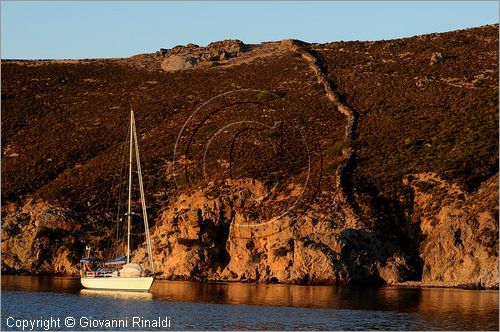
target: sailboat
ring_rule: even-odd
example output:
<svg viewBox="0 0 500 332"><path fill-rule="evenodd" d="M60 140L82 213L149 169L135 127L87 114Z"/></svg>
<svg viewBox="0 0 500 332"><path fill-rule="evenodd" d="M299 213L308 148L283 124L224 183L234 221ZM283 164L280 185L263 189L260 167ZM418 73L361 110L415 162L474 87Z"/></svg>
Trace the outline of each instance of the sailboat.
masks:
<svg viewBox="0 0 500 332"><path fill-rule="evenodd" d="M95 258L90 258L90 246L88 257L81 259L82 266L81 277L81 283L85 288L106 290L145 291L149 291L154 281L154 266L152 258L152 251L143 185L134 113L132 110L130 116L129 164L128 181L128 198L127 225L127 246L126 255L106 262L101 268L95 271L89 269L89 265L101 261ZM132 188L132 174L134 151L139 182L140 196L145 232L147 251L149 263L149 272L145 271L139 264L130 262L130 239L132 216L131 204ZM117 268L121 265L121 269Z"/></svg>

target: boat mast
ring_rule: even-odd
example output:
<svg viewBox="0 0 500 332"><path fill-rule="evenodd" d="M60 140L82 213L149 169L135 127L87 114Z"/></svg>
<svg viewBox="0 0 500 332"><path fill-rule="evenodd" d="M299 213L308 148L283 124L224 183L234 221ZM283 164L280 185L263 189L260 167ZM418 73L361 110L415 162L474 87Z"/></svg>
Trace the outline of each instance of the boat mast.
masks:
<svg viewBox="0 0 500 332"><path fill-rule="evenodd" d="M149 231L149 229L145 199L142 177L142 173L141 169L139 152L137 135L134 117L132 113L132 119L131 117L133 131L133 135L135 146L136 159L139 182L140 195L142 208L143 218L145 229L146 242L148 254L148 258L150 266L151 272L154 273L154 266L152 256L152 249Z"/></svg>
<svg viewBox="0 0 500 332"><path fill-rule="evenodd" d="M129 173L128 196L128 200L127 223L128 224L127 231L127 261L126 259L127 264L130 263L130 239L131 217L131 200L132 172L133 150L133 119L134 117L133 112L131 109L130 118L130 132L129 141L130 139L129 148Z"/></svg>

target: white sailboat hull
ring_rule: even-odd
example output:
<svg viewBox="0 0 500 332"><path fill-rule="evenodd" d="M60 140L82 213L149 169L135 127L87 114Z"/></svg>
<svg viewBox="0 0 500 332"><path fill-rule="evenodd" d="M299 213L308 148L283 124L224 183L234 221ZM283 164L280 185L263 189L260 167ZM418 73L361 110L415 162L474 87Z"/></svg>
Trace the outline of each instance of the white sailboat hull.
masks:
<svg viewBox="0 0 500 332"><path fill-rule="evenodd" d="M113 290L142 291L148 291L152 285L155 277L81 277L81 283L83 287L90 289Z"/></svg>

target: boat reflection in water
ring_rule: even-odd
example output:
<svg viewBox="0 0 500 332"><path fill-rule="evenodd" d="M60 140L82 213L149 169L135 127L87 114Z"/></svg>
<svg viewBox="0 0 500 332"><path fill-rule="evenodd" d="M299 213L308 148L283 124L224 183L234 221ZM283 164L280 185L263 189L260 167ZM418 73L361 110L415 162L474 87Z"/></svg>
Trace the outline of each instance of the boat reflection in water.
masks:
<svg viewBox="0 0 500 332"><path fill-rule="evenodd" d="M131 300L153 300L153 294L148 292L141 292L125 291L107 290L85 289L85 288L80 290L80 295L86 296L105 297L114 299Z"/></svg>

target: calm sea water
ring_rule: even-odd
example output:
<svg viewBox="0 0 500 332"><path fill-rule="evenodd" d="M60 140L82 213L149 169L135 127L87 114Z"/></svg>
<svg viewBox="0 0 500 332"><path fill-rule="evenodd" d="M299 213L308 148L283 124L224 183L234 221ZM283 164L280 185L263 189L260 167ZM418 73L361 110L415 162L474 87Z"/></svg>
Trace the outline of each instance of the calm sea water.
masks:
<svg viewBox="0 0 500 332"><path fill-rule="evenodd" d="M321 286L266 285L231 283L202 283L167 281L155 281L150 293L113 292L82 290L78 279L22 276L1 276L1 330L22 330L22 324L35 324L24 327L27 331L33 326L37 330L131 330L218 330L223 329L234 330L247 329L270 330L379 330L499 330L499 291L485 291L446 289L384 288L345 288ZM147 324L165 324L159 328L148 328ZM116 324L111 328L106 328L105 324ZM75 325L69 329L66 324Z"/></svg>

